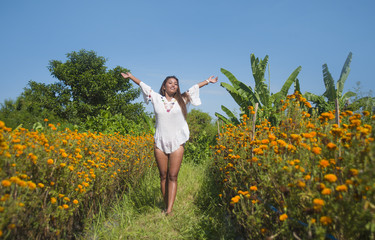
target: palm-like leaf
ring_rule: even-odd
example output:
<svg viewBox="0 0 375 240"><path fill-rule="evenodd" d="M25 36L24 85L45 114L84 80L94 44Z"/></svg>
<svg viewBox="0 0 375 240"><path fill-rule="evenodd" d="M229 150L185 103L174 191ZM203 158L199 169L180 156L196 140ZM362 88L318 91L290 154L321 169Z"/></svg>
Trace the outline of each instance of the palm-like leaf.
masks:
<svg viewBox="0 0 375 240"><path fill-rule="evenodd" d="M345 82L350 72L350 65L352 58L352 53L350 52L344 64L341 72L340 77L337 83L337 92L338 98L341 98Z"/></svg>
<svg viewBox="0 0 375 240"><path fill-rule="evenodd" d="M322 69L323 67L323 78L326 90L323 95L324 96L328 99L329 102L333 101L337 98L336 93L336 91L334 81L330 72L329 72L327 64L323 64Z"/></svg>
<svg viewBox="0 0 375 240"><path fill-rule="evenodd" d="M240 122L237 118L229 109L222 105L221 108L227 115L230 119L231 122L235 124L239 124Z"/></svg>

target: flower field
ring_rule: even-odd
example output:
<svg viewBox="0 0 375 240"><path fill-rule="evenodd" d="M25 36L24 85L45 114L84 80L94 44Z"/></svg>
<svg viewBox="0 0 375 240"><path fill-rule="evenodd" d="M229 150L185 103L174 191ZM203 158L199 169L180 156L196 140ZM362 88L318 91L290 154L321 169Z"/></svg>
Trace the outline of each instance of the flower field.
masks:
<svg viewBox="0 0 375 240"><path fill-rule="evenodd" d="M145 170L153 164L153 139L152 135L134 136L124 136L117 134L110 135L88 132L81 133L67 129L60 129L46 119L44 130L40 131L29 131L23 128L13 129L7 128L4 123L0 121L0 176L1 183L0 198L0 236L9 239L22 239L71 238L84 227L85 221L97 213L99 209L109 205L116 195L123 192L130 185L135 183L142 175Z"/></svg>
<svg viewBox="0 0 375 240"><path fill-rule="evenodd" d="M255 112L251 110L252 116L242 116L242 123L236 126L232 125L223 126L217 144L214 148L215 154L214 166L220 177L219 181L223 186L221 197L224 205L240 225L243 233L251 239L264 239L268 237L279 239L375 239L375 152L374 133L375 117L365 110L362 114L345 111L340 113L338 123L333 112L327 112L318 116L311 108L310 104L300 94L296 93L287 97L280 112L281 124L272 127L268 121L260 121L252 135L252 125Z"/></svg>

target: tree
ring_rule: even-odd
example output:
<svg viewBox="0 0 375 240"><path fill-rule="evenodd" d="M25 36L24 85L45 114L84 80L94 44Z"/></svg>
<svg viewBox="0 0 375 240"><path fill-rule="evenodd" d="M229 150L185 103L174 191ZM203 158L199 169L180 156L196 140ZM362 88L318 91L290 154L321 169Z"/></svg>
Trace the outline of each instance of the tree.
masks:
<svg viewBox="0 0 375 240"><path fill-rule="evenodd" d="M59 91L55 91L56 96L55 100L62 100L58 102L63 117L73 114L73 118L82 120L90 116L96 116L100 110L107 109L113 114L120 113L133 120L137 119L137 116L143 112L143 108L141 104L132 104L131 102L139 96L140 90L133 88L129 80L123 79L120 73L130 71L126 69L118 66L108 71L105 65L106 59L101 56L97 56L94 51L81 50L78 52L73 51L67 54L68 60L64 63L57 60L51 60L48 68L52 75L60 81L58 85L62 87ZM52 85L49 87L56 87L56 85Z"/></svg>
<svg viewBox="0 0 375 240"><path fill-rule="evenodd" d="M253 77L255 82L255 87L254 89L242 82L236 79L234 75L228 71L222 68L220 72L227 76L232 85L222 82L221 86L225 88L231 95L238 105L240 106L241 114L247 114L249 117L249 106L253 106L257 103L259 104L259 108L262 108L265 115L274 125L276 121L276 111L281 99L283 99L287 96L289 89L294 82L297 90L299 90L299 83L297 77L302 68L300 66L296 68L286 81L280 91L274 94L271 93L264 77L268 62L268 55L266 55L264 59L255 58L255 54L251 54L250 58ZM240 121L231 111L224 106L221 106L222 110L229 116L229 119L218 113L214 113L217 117L227 123L231 122L237 125Z"/></svg>
<svg viewBox="0 0 375 240"><path fill-rule="evenodd" d="M304 96L307 100L313 102L318 109L320 113L335 110L335 102L337 98L338 100L340 110L347 109L353 110L357 110L369 102L373 103L374 99L370 97L366 97L357 99L354 102L350 103L350 99L357 96L357 94L351 91L344 93L343 91L345 83L349 75L350 71L350 64L352 60L352 53L350 52L347 57L342 69L340 76L335 86L334 80L328 68L327 64L322 64L323 80L325 85L326 91L321 95L316 95L309 92L305 92Z"/></svg>
<svg viewBox="0 0 375 240"><path fill-rule="evenodd" d="M124 116L127 120L137 122L142 121L137 117L144 113L144 106L140 103L132 103L139 95L140 92L138 88L134 88L130 82L122 77L120 73L130 71L126 69L118 66L113 69L107 70L105 58L97 55L94 51L81 50L78 52L72 52L67 54L67 59L64 63L57 60L50 60L48 68L52 76L57 78L59 81L51 84L39 83L34 81L30 81L20 96L14 101L6 101L2 106L0 110L0 118L4 120L8 126L15 127L22 123L24 127L30 128L35 122L40 121L44 118L57 121L65 121L70 123L84 126L84 122L91 117L95 117L104 111L109 112L111 116L120 115Z"/></svg>

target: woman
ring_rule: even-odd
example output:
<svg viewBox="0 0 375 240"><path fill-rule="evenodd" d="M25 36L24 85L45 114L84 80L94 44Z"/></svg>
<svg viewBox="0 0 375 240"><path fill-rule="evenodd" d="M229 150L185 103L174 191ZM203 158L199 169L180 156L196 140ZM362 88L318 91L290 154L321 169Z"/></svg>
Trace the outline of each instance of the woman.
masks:
<svg viewBox="0 0 375 240"><path fill-rule="evenodd" d="M151 101L153 105L156 121L155 125L156 129L154 137L155 140L154 151L155 158L159 169L161 190L166 208L163 212L167 215L171 215L173 206L175 200L177 188L177 178L183 157L185 143L189 138L189 129L186 121L187 109L186 105L190 103L196 106L201 104L199 96L199 88L211 83L217 83L218 77L211 76L206 80L199 83L190 88L187 92L181 94L178 79L174 76L168 76L162 84L159 93L154 92L151 88L128 72L129 73L120 73L124 78L128 78L141 87L146 105Z"/></svg>

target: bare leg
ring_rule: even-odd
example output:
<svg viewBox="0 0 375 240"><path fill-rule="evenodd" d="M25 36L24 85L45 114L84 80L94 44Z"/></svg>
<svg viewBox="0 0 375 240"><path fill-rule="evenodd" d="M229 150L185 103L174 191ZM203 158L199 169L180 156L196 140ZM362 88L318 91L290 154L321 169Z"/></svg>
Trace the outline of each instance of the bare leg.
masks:
<svg viewBox="0 0 375 240"><path fill-rule="evenodd" d="M166 213L169 214L172 212L173 205L175 200L177 189L177 179L180 168L182 162L184 150L184 148L181 144L180 148L169 155L169 160L168 181L168 203Z"/></svg>
<svg viewBox="0 0 375 240"><path fill-rule="evenodd" d="M168 183L167 179L168 169L168 155L166 154L155 146L154 149L154 153L157 164L159 170L160 176L160 182L161 190L163 197L165 205L166 208L168 205Z"/></svg>

